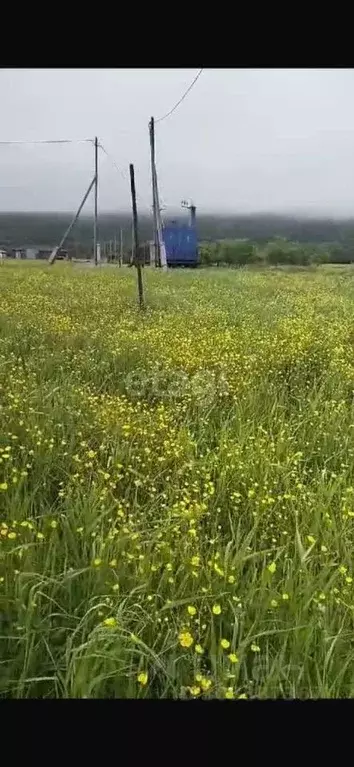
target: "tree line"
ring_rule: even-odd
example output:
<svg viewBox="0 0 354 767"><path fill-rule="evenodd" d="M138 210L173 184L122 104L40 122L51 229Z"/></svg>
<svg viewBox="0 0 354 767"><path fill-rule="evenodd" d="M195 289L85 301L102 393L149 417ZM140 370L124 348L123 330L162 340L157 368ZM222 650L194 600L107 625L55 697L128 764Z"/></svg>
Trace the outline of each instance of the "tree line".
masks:
<svg viewBox="0 0 354 767"><path fill-rule="evenodd" d="M259 262L304 264L319 260L326 260L326 253L331 261L345 263L354 261L354 220L311 219L277 215L203 215L197 212L197 229L202 263L255 263ZM72 217L71 213L0 213L0 247L6 248L47 246L52 247L59 242ZM104 213L99 215L99 238L100 242L118 239L122 228L124 237L124 250L131 248L131 213ZM78 221L65 246L77 257L91 257L93 242L93 216L82 215ZM139 214L139 238L142 243L152 239L152 216ZM179 223L186 223L186 216L177 213L175 220Z"/></svg>
<svg viewBox="0 0 354 767"><path fill-rule="evenodd" d="M257 266L268 265L273 266L282 265L305 266L330 262L330 252L325 246L308 243L291 242L283 238L275 238L264 246L260 246L250 241L224 240L201 243L199 247L199 256L201 265L208 266L216 265L239 266L253 265Z"/></svg>
<svg viewBox="0 0 354 767"><path fill-rule="evenodd" d="M245 238L260 244L266 243L276 236L292 241L320 243L328 242L335 243L354 243L354 219L339 220L322 218L299 218L288 216L268 214L228 215L204 214L197 210L197 226L199 239L238 239ZM27 244L46 244L60 238L72 219L72 213L38 212L17 213L11 212L0 212L0 244L7 243L12 246ZM99 230L102 240L109 240L119 233L120 227L125 231L127 241L131 236L131 212L118 213L99 213ZM73 231L73 239L85 245L92 244L93 217L82 213ZM152 239L152 216L139 212L139 232L141 240ZM186 223L186 216L172 211L166 221L172 218L179 223Z"/></svg>

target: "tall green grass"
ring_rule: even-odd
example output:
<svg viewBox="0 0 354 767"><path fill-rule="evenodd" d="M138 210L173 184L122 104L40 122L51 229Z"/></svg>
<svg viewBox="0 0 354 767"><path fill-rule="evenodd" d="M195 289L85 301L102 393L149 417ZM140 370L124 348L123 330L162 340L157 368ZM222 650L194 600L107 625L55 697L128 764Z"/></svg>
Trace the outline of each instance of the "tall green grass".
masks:
<svg viewBox="0 0 354 767"><path fill-rule="evenodd" d="M133 271L5 264L1 268L0 295L0 693L3 697L169 697L180 698L351 697L354 692L353 610L354 441L353 382L354 282L350 272L204 272L144 273L148 310L139 315Z"/></svg>

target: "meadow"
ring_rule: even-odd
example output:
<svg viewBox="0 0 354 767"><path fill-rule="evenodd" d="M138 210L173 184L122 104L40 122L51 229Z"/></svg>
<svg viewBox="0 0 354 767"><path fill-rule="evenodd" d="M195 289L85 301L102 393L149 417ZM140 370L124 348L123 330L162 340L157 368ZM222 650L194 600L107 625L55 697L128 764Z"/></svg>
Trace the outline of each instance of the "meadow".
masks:
<svg viewBox="0 0 354 767"><path fill-rule="evenodd" d="M209 269L162 273L144 269L147 311L138 312L135 270L3 263L0 274L0 697L241 699L264 698L333 698L354 696L354 352L354 276L350 270L319 268L305 271Z"/></svg>

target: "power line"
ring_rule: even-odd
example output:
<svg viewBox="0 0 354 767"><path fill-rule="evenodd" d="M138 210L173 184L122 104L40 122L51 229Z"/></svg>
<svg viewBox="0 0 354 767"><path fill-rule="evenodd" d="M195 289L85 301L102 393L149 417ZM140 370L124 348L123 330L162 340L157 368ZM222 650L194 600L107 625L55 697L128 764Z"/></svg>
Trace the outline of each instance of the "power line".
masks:
<svg viewBox="0 0 354 767"><path fill-rule="evenodd" d="M124 171L118 166L115 160L111 154L107 151L100 141L97 146L101 149L111 162L116 171L120 174L124 181L128 182L128 178ZM136 196L141 203L150 211L151 210L151 206L147 201L142 198L140 194L136 190Z"/></svg>
<svg viewBox="0 0 354 767"><path fill-rule="evenodd" d="M180 99L170 111L162 117L155 120L155 124L165 119L171 115L177 108L182 102L195 84L200 76L203 70L203 68L201 68L196 76L188 88Z"/></svg>
<svg viewBox="0 0 354 767"><path fill-rule="evenodd" d="M92 142L92 139L81 139L73 140L65 139L63 140L38 140L16 141L0 141L0 145L4 145L21 144L23 145L28 144L68 144L77 143Z"/></svg>
<svg viewBox="0 0 354 767"><path fill-rule="evenodd" d="M114 159L107 151L101 142L100 143L99 141L98 146L110 160L118 173L120 174L125 181L128 181L127 177L122 169L119 168Z"/></svg>

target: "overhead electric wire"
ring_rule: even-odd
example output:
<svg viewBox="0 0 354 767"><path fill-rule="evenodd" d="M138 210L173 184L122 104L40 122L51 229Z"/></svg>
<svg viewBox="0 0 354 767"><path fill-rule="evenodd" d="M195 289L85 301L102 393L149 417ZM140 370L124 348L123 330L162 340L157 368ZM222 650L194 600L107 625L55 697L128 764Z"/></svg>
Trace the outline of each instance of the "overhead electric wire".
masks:
<svg viewBox="0 0 354 767"><path fill-rule="evenodd" d="M122 169L119 168L114 159L107 151L101 142L100 143L99 141L98 146L110 160L117 171L121 175L123 179L127 181L127 177Z"/></svg>
<svg viewBox="0 0 354 767"><path fill-rule="evenodd" d="M10 141L0 141L0 145L23 144L23 145L28 144L65 144L78 143L91 142L93 139L66 139L62 140L56 139L58 140L36 140L16 141L18 140Z"/></svg>
<svg viewBox="0 0 354 767"><path fill-rule="evenodd" d="M124 171L118 166L115 160L111 154L107 152L107 151L101 142L99 141L97 146L101 149L111 162L116 171L120 174L125 181L128 182L128 178ZM146 202L136 190L136 196L145 207L150 211L152 206Z"/></svg>
<svg viewBox="0 0 354 767"><path fill-rule="evenodd" d="M162 117L159 118L155 120L155 124L156 123L160 122L170 116L177 108L183 101L199 78L203 70L203 68L201 68L196 76L188 88L180 99L171 110Z"/></svg>

